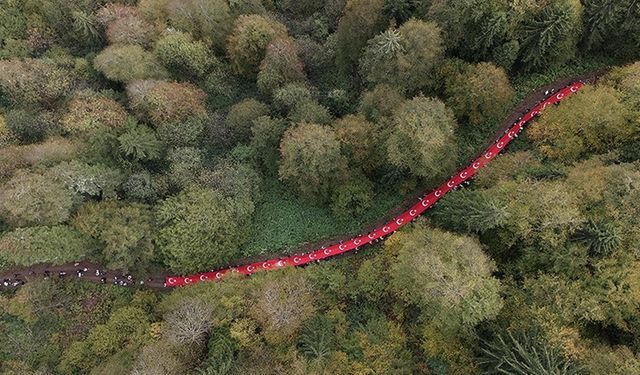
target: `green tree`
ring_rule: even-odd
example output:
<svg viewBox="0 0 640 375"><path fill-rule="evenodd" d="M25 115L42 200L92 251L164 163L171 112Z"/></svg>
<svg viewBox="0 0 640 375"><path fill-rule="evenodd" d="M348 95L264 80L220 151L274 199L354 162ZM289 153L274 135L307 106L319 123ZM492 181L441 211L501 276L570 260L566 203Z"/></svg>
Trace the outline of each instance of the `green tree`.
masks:
<svg viewBox="0 0 640 375"><path fill-rule="evenodd" d="M155 44L154 52L158 59L164 66L175 74L182 76L187 75L196 78L200 78L206 74L211 64L212 60L207 47L203 41L194 41L192 35L178 31L166 32Z"/></svg>
<svg viewBox="0 0 640 375"><path fill-rule="evenodd" d="M45 176L50 179L62 183L70 191L74 193L76 198L90 197L107 199L117 197L117 190L122 182L123 178L121 171L102 164L89 164L75 160L71 160L73 161L60 163L46 171Z"/></svg>
<svg viewBox="0 0 640 375"><path fill-rule="evenodd" d="M414 175L424 177L431 177L440 175L454 166L455 160L451 155L456 153L456 149L454 137L454 131L457 125L452 112L440 100L433 98L417 97L404 103L395 112L393 120L393 127L387 141L387 153L389 161L395 166L409 169Z"/></svg>
<svg viewBox="0 0 640 375"><path fill-rule="evenodd" d="M170 0L165 8L168 12L169 20L172 25L193 35L196 39L203 40L210 45L219 51L223 50L228 35L232 28L233 18L228 2L224 0Z"/></svg>
<svg viewBox="0 0 640 375"><path fill-rule="evenodd" d="M42 225L53 225L64 222L69 218L73 203L73 194L63 184L57 181L53 181L48 177L39 173L18 172L9 181L0 188L0 205L2 209L4 218L10 223L15 226Z"/></svg>
<svg viewBox="0 0 640 375"><path fill-rule="evenodd" d="M584 7L584 15L585 39L587 47L594 51L602 49L609 51L620 56L631 57L637 57L640 51L640 37L637 35L640 30L640 24L638 20L640 17L640 8L637 3L627 0L618 1L604 0L587 0L582 2Z"/></svg>
<svg viewBox="0 0 640 375"><path fill-rule="evenodd" d="M186 273L200 271L204 265L215 268L223 265L238 254L239 246L244 242L248 221L254 210L253 203L244 199L223 200L218 193L210 189L192 189L183 192L162 202L158 208L156 217L158 228L156 242L158 249L164 258L164 262L175 272Z"/></svg>
<svg viewBox="0 0 640 375"><path fill-rule="evenodd" d="M198 182L199 172L204 168L204 156L202 150L194 147L182 147L168 151L167 160L169 163L169 170L167 174L170 181L174 186L180 189L183 189Z"/></svg>
<svg viewBox="0 0 640 375"><path fill-rule="evenodd" d="M447 103L460 121L467 121L472 124L476 125L498 120L504 115L514 96L514 91L504 70L490 63L466 65L462 73L456 74L447 81L446 86Z"/></svg>
<svg viewBox="0 0 640 375"><path fill-rule="evenodd" d="M566 375L576 375L582 373L579 367L569 360L563 357L562 353L545 342L528 334L515 335L509 332L505 337L498 335L493 342L486 342L481 350L482 354L480 362L486 374L543 375L549 374Z"/></svg>
<svg viewBox="0 0 640 375"><path fill-rule="evenodd" d="M387 85L377 85L372 90L366 91L363 93L359 108L359 112L363 114L368 120L377 123L381 123L392 116L395 110L405 101L405 97L394 87Z"/></svg>
<svg viewBox="0 0 640 375"><path fill-rule="evenodd" d="M385 27L383 14L384 0L348 0L343 11L343 15L340 19L337 30L337 61L339 65L343 70L348 71L356 64L359 57L368 40L379 32Z"/></svg>
<svg viewBox="0 0 640 375"><path fill-rule="evenodd" d="M283 119L272 118L268 116L260 116L252 121L251 132L252 130L251 146L262 167L267 171L277 173L278 164L280 156L278 148L282 137L288 125Z"/></svg>
<svg viewBox="0 0 640 375"><path fill-rule="evenodd" d="M439 66L444 55L444 49L439 27L435 23L412 19L405 23L397 29L392 28L371 39L368 43L360 59L360 70L361 74L371 86L378 84L386 84L393 85L411 94L415 93L422 88L430 89L435 85L434 74L435 68Z"/></svg>
<svg viewBox="0 0 640 375"><path fill-rule="evenodd" d="M361 173L350 175L348 180L340 184L335 188L331 198L331 209L335 216L346 218L351 218L354 216L363 214L368 209L372 206L373 200L373 184Z"/></svg>
<svg viewBox="0 0 640 375"><path fill-rule="evenodd" d="M100 241L103 245L102 253L108 268L125 270L142 269L152 260L154 254L153 237L153 219L150 208L141 204L124 205L114 201L103 201L105 202L90 203L83 205L73 220L73 225L82 232Z"/></svg>
<svg viewBox="0 0 640 375"><path fill-rule="evenodd" d="M239 74L250 77L254 77L258 72L259 65L265 56L267 46L276 39L281 38L287 38L287 29L283 24L260 15L242 15L235 21L233 30L230 35L227 44L227 51L234 71Z"/></svg>
<svg viewBox="0 0 640 375"><path fill-rule="evenodd" d="M589 87L584 88L578 93L566 99L562 106L548 109L543 117L532 126L528 134L537 145L542 154L553 159L570 162L584 157L590 153L604 153L618 146L634 132L630 119L631 114L614 89L605 86Z"/></svg>
<svg viewBox="0 0 640 375"><path fill-rule="evenodd" d="M380 164L380 156L385 157L378 152L381 141L377 136L379 130L375 125L368 121L361 115L348 115L337 120L333 124L337 137L340 142L343 153L354 167L361 168L367 172L371 172L374 168Z"/></svg>
<svg viewBox="0 0 640 375"><path fill-rule="evenodd" d="M418 223L397 234L384 244L392 254L397 254L397 258L393 261L390 271L393 289L399 295L408 302L417 303L423 308L429 317L443 327L473 326L482 321L495 317L502 307L502 300L500 296L500 282L492 276L495 266L482 250L479 243L472 238L459 236L436 229L429 228L423 223Z"/></svg>
<svg viewBox="0 0 640 375"><path fill-rule="evenodd" d="M44 111L39 112L28 110L17 109L6 112L6 124L12 135L16 137L24 143L32 143L39 142L51 135L55 135L59 130L53 113Z"/></svg>
<svg viewBox="0 0 640 375"><path fill-rule="evenodd" d="M162 150L162 143L157 137L155 132L147 126L131 122L122 134L118 137L119 149L125 156L135 161L142 161L157 160L161 156Z"/></svg>
<svg viewBox="0 0 640 375"><path fill-rule="evenodd" d="M526 69L541 69L550 65L559 65L573 58L577 52L577 45L582 33L582 6L579 0L554 0L549 4L540 7L523 22L520 31L521 36L520 41L520 58Z"/></svg>
<svg viewBox="0 0 640 375"><path fill-rule="evenodd" d="M269 109L267 105L255 99L246 99L233 105L230 109L225 120L226 123L233 132L237 141L244 142L248 141L251 135L251 127L254 120L258 118L269 114Z"/></svg>
<svg viewBox="0 0 640 375"><path fill-rule="evenodd" d="M458 231L473 233L482 233L500 226L504 224L509 220L509 216L505 206L497 199L485 191L463 190L454 194L445 196L433 213L433 215L437 222L441 223L447 228Z"/></svg>
<svg viewBox="0 0 640 375"><path fill-rule="evenodd" d="M200 116L196 117L191 117L184 120L158 125L156 128L156 136L169 147L195 147L204 143L204 131L211 121L210 116Z"/></svg>
<svg viewBox="0 0 640 375"><path fill-rule="evenodd" d="M60 225L51 227L42 226L26 228L19 228L7 233L0 237L0 263L21 266L29 266L41 263L61 264L85 259L96 248L96 244L89 237L69 226Z"/></svg>
<svg viewBox="0 0 640 375"><path fill-rule="evenodd" d="M104 74L105 77L113 81L125 83L135 80L154 79L160 79L166 77L168 74L153 54L144 50L141 46L133 44L120 44L110 46L100 52L95 58L93 62L95 69Z"/></svg>
<svg viewBox="0 0 640 375"><path fill-rule="evenodd" d="M289 129L285 133L280 145L281 159L279 170L280 179L290 184L304 197L319 200L327 200L331 192L344 173L346 166L346 158L341 154L340 145L332 128L314 124L303 123Z"/></svg>

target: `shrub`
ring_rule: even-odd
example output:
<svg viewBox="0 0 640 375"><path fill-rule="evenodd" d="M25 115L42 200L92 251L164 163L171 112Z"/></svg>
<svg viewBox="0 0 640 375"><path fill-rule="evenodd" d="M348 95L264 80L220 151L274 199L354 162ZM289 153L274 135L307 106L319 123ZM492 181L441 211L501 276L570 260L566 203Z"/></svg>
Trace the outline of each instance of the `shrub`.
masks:
<svg viewBox="0 0 640 375"><path fill-rule="evenodd" d="M227 49L232 66L235 72L244 76L253 77L258 73L258 68L265 55L266 48L274 39L287 37L287 29L283 24L260 15L242 15L235 21L233 30L227 42Z"/></svg>
<svg viewBox="0 0 640 375"><path fill-rule="evenodd" d="M132 44L126 45L113 45L106 48L97 55L94 60L94 67L109 79L115 81L125 83L135 80L152 79L159 79L167 76L166 71L158 62L153 54L144 50L141 46Z"/></svg>

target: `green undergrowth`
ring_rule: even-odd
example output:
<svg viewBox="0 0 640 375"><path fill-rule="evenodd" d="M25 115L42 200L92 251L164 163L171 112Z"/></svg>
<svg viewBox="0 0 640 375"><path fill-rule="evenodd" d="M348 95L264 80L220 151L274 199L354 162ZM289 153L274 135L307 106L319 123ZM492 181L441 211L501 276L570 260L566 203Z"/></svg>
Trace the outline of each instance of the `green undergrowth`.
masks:
<svg viewBox="0 0 640 375"><path fill-rule="evenodd" d="M319 241L345 235L356 234L367 224L375 221L386 214L390 209L401 202L404 197L394 192L384 192L376 194L374 206L362 215L354 217L337 219L328 208L315 206L297 197L275 178L265 179L263 198L257 205L250 234L242 249L243 256L251 256L269 253L279 250L285 252L294 248L303 243Z"/></svg>

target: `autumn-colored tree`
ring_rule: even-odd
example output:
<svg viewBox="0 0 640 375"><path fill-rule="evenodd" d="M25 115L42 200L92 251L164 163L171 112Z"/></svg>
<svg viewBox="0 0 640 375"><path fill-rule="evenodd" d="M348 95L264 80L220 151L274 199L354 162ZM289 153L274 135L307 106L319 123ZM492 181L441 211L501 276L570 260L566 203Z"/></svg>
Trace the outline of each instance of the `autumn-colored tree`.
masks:
<svg viewBox="0 0 640 375"><path fill-rule="evenodd" d="M612 150L635 131L631 125L631 114L625 104L621 100L616 90L605 86L591 87L587 86L578 93L566 99L562 106L548 109L542 118L532 125L529 134L544 155L553 159L568 162L574 161L584 157L589 153L602 153Z"/></svg>
<svg viewBox="0 0 640 375"><path fill-rule="evenodd" d="M186 83L168 82L148 80L134 81L127 86L127 93L132 107L141 119L148 119L153 125L160 126L181 121L185 121L193 117L202 117L206 115L206 111L204 101L205 97L205 93L194 85Z"/></svg>
<svg viewBox="0 0 640 375"><path fill-rule="evenodd" d="M150 52L145 51L141 46L133 44L120 44L110 46L102 51L95 57L93 62L95 69L104 74L104 76L111 80L124 83L136 80L151 79L159 79L167 76L167 72L157 60L155 56Z"/></svg>
<svg viewBox="0 0 640 375"><path fill-rule="evenodd" d="M346 167L346 158L342 155L339 142L334 131L330 128L322 125L302 123L286 131L280 145L281 159L279 170L279 175L282 180L290 184L304 197L319 200L326 200L338 181L342 176Z"/></svg>
<svg viewBox="0 0 640 375"><path fill-rule="evenodd" d="M387 140L387 153L389 161L397 167L406 168L416 176L425 177L432 177L440 175L454 166L456 149L454 138L454 131L457 125L452 112L440 100L433 98L417 97L404 103L395 111L393 122L393 128Z"/></svg>
<svg viewBox="0 0 640 375"><path fill-rule="evenodd" d="M73 134L77 134L101 128L117 128L122 126L127 122L128 115L124 108L118 103L112 99L99 95L93 93L87 92L75 96L69 103L68 111L60 121L63 129L67 132Z"/></svg>
<svg viewBox="0 0 640 375"><path fill-rule="evenodd" d="M265 56L260 65L260 69L257 76L257 84L260 91L265 95L270 96L278 89L289 83L293 82L304 81L306 77L303 71L303 67L297 53L297 49L292 39L284 38L286 39L275 39L267 46Z"/></svg>
<svg viewBox="0 0 640 375"><path fill-rule="evenodd" d="M107 39L110 44L137 44L145 47L149 46L156 35L155 31L152 25L144 19L141 13L136 7L115 3L109 3L96 12L97 19L106 29L106 33Z"/></svg>
<svg viewBox="0 0 640 375"><path fill-rule="evenodd" d="M391 266L390 272L394 291L408 302L417 303L426 311L429 317L443 327L473 326L482 321L495 317L502 307L502 300L500 296L500 282L492 276L495 266L483 251L479 243L472 238L459 236L436 229L428 228L422 221L397 234L384 244L392 254L397 254Z"/></svg>
<svg viewBox="0 0 640 375"><path fill-rule="evenodd" d="M44 59L0 60L0 89L15 106L21 106L28 107L36 105L50 107L54 106L56 102L69 94L74 84L74 78L72 74L53 60Z"/></svg>

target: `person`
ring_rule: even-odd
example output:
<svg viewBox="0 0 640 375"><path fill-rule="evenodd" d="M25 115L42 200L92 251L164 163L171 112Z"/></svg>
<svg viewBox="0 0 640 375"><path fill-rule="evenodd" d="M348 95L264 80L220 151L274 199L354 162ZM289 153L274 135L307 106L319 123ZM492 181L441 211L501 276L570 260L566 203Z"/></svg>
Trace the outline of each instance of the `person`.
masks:
<svg viewBox="0 0 640 375"><path fill-rule="evenodd" d="M48 279L50 275L50 271L49 270L45 270L44 273L44 279Z"/></svg>
<svg viewBox="0 0 640 375"><path fill-rule="evenodd" d="M95 274L96 276L100 276L100 272L99 269L96 269Z"/></svg>
<svg viewBox="0 0 640 375"><path fill-rule="evenodd" d="M103 276L100 280L101 283L104 284L106 283L106 278L104 277Z"/></svg>
<svg viewBox="0 0 640 375"><path fill-rule="evenodd" d="M3 284L6 288L9 284L9 280L8 279L5 279L3 280Z"/></svg>
<svg viewBox="0 0 640 375"><path fill-rule="evenodd" d="M59 277L63 277L66 276L66 272L64 271L60 271L59 273Z"/></svg>
<svg viewBox="0 0 640 375"><path fill-rule="evenodd" d="M77 270L77 275L79 278L82 277L82 270L78 269L80 270Z"/></svg>

